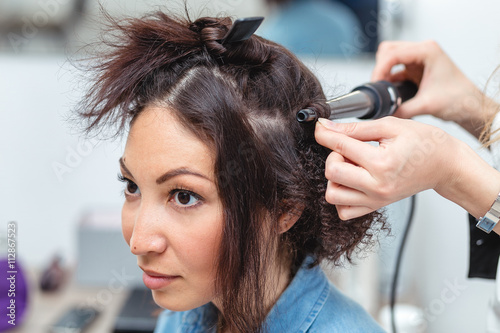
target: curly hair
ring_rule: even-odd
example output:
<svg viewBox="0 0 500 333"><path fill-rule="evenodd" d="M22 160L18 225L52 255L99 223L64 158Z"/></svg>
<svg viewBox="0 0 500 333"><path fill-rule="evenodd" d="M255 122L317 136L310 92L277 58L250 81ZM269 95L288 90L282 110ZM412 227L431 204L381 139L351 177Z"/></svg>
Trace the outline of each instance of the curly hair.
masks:
<svg viewBox="0 0 500 333"><path fill-rule="evenodd" d="M79 108L79 115L87 121L86 129L90 131L116 125L123 131L148 106L155 105L171 109L183 124L214 150L216 183L224 211L224 226L217 264L216 292L223 297L219 323L239 332L260 332L268 310L263 305L267 290L264 280L274 252L270 239L279 243L279 253L286 256L291 265L292 276L305 257L311 255L315 257L314 266L325 258L338 264L344 256L348 260L360 244L369 244L377 226L385 224L378 212L347 221L340 220L335 207L326 202L325 161L330 151L314 141L314 125L299 125L294 116L301 108L314 108L322 117L329 117L329 112L321 85L309 69L290 52L281 46L255 35L245 41L226 45L220 42L231 26L231 18L200 18L194 21L157 12L141 18L113 21L113 41L106 44L110 47L98 57L92 67L95 74L95 81ZM278 219L285 211L301 215L291 229L283 233L279 232Z"/></svg>

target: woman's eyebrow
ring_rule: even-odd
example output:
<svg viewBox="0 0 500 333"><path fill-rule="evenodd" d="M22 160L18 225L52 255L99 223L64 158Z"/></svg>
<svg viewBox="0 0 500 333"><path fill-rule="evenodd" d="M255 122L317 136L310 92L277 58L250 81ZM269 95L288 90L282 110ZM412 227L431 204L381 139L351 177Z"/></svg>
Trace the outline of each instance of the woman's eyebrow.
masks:
<svg viewBox="0 0 500 333"><path fill-rule="evenodd" d="M179 168L167 172L158 178L157 177L156 183L159 185L174 177L181 175L191 175L202 178L211 181L213 181L206 176L197 172L191 170L187 168Z"/></svg>
<svg viewBox="0 0 500 333"><path fill-rule="evenodd" d="M131 176L132 176L132 174L126 166L124 162L123 157L120 157L119 162L121 167L125 172Z"/></svg>
<svg viewBox="0 0 500 333"><path fill-rule="evenodd" d="M156 179L156 183L159 185L174 177L181 175L191 175L202 178L207 180L212 181L211 179L204 175L186 168L179 168L172 170L165 173L161 176ZM122 157L121 159L120 157L119 162L121 167L125 172L131 176L132 176L132 174L126 166Z"/></svg>

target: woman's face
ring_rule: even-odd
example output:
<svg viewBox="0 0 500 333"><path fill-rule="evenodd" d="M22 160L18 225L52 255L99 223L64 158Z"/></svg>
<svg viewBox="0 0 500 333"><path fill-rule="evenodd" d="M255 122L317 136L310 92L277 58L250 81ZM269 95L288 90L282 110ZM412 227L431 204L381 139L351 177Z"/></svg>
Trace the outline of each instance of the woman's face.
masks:
<svg viewBox="0 0 500 333"><path fill-rule="evenodd" d="M215 264L223 228L222 206L214 180L214 157L212 151L201 141L181 124L168 109L148 107L135 120L130 131L123 156L120 161L122 174L125 179L125 201L122 211L122 228L124 236L133 254L137 256L138 264L144 272L143 279L146 286L151 289L156 303L163 307L176 311L188 310L210 302L214 297Z"/></svg>

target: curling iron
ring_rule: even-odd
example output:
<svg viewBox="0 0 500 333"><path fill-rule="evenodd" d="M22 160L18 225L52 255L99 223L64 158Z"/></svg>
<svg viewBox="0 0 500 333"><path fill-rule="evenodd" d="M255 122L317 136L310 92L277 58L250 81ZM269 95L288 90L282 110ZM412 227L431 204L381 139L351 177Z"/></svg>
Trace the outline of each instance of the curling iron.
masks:
<svg viewBox="0 0 500 333"><path fill-rule="evenodd" d="M339 97L331 99L326 102L330 107L331 113L329 119L331 120L355 117L361 119L376 119L392 115L402 103L416 95L418 89L417 85L411 81L406 81L394 83L386 81L378 81L362 85L355 88L349 93ZM298 122L303 123L315 122L318 116L314 109L303 109L297 112L296 118Z"/></svg>

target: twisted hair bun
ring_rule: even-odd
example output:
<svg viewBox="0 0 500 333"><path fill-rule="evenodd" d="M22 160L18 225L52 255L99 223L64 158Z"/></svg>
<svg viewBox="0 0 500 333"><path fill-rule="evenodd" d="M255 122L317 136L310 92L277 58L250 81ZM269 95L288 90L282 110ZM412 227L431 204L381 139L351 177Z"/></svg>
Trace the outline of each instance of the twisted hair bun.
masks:
<svg viewBox="0 0 500 333"><path fill-rule="evenodd" d="M220 42L228 32L230 27L232 23L229 18L216 19L216 18L205 17L198 19L189 25L189 29L199 34L201 42L205 44L206 47L209 52L215 55L220 55L224 54L228 50Z"/></svg>

